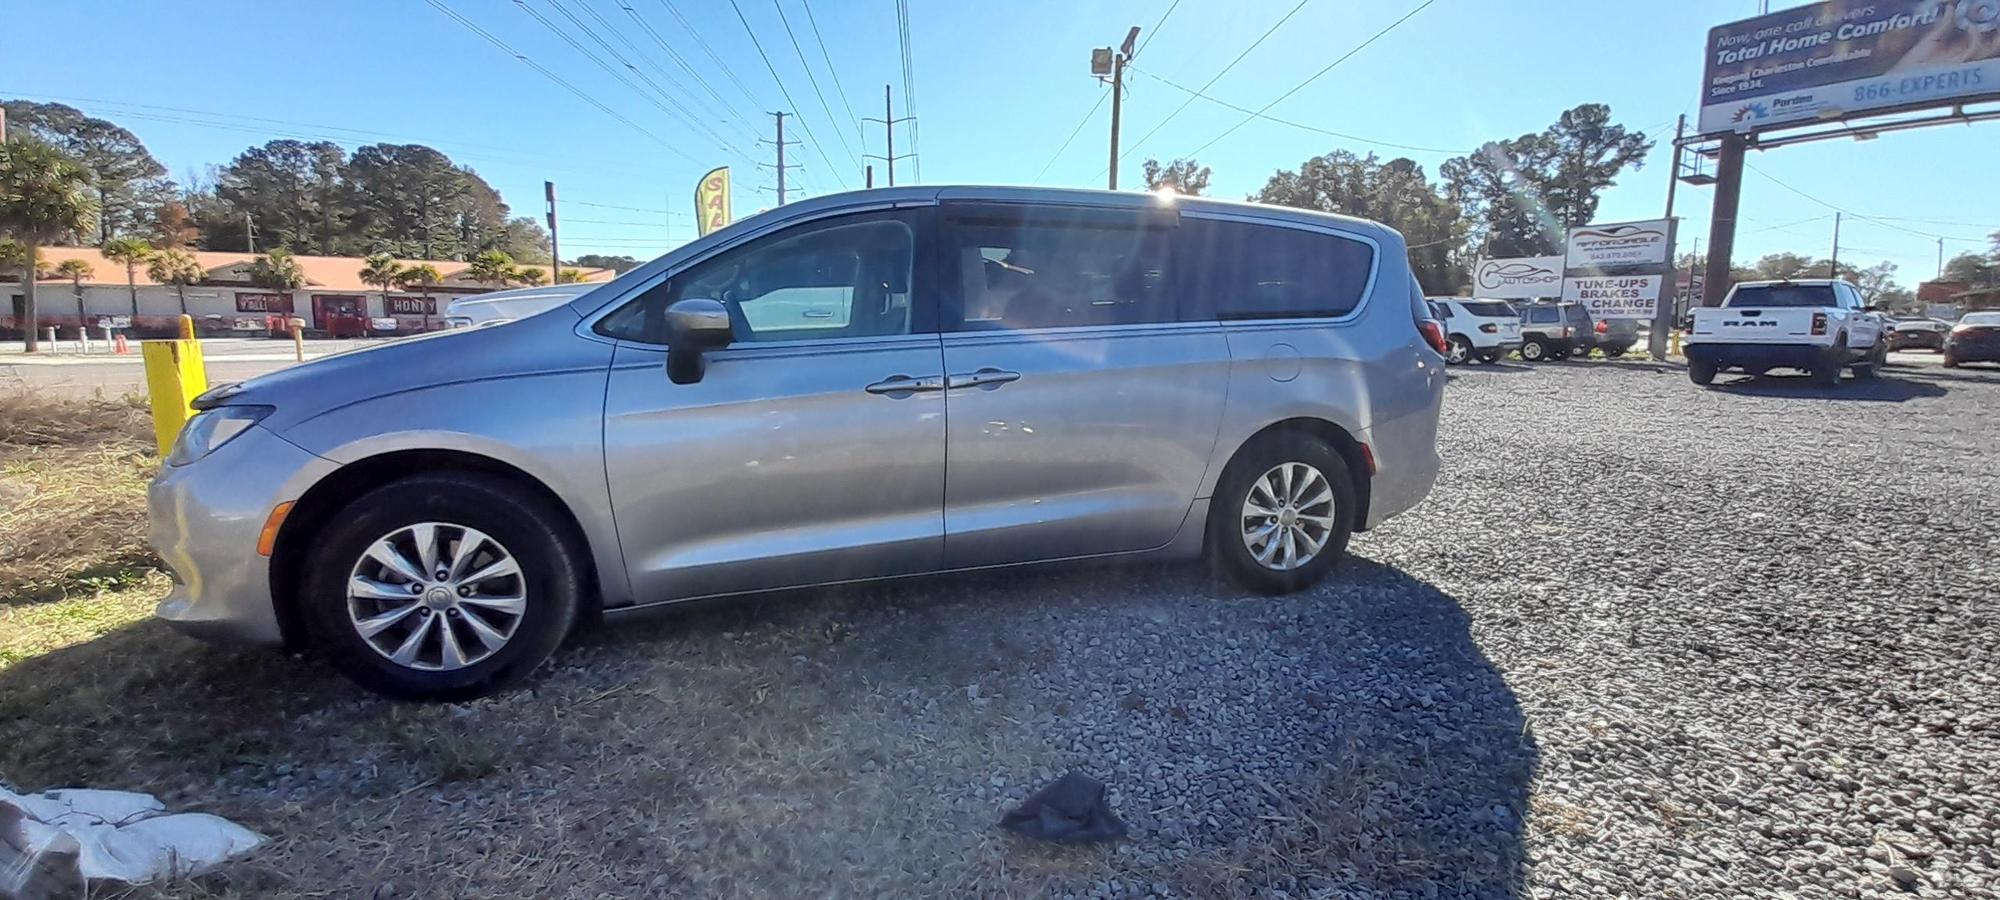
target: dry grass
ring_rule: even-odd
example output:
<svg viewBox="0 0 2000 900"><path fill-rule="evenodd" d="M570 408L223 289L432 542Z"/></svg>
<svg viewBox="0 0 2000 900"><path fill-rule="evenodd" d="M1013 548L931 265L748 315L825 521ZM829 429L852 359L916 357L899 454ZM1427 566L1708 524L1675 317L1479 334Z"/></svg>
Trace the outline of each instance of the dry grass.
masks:
<svg viewBox="0 0 2000 900"><path fill-rule="evenodd" d="M144 543L146 482L154 469L148 413L141 399L60 401L24 393L0 395L0 608L61 599L134 584L153 560Z"/></svg>

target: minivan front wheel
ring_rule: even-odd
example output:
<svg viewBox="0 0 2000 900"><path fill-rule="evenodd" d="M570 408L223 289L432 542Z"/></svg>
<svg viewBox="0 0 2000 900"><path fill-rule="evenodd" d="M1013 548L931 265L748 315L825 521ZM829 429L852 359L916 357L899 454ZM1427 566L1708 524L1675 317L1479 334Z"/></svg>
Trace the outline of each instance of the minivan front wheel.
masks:
<svg viewBox="0 0 2000 900"><path fill-rule="evenodd" d="M472 473L436 473L402 479L363 495L343 510L317 539L301 598L316 646L346 675L372 690L400 698L458 700L486 694L525 676L553 653L575 623L584 592L582 564L557 525L560 514L547 501L504 480Z"/></svg>
<svg viewBox="0 0 2000 900"><path fill-rule="evenodd" d="M1340 454L1323 440L1301 434L1281 434L1247 447L1225 472L1211 506L1208 552L1218 569L1236 583L1260 594L1280 594L1301 590L1321 580L1343 557L1351 532L1356 497L1348 471Z"/></svg>

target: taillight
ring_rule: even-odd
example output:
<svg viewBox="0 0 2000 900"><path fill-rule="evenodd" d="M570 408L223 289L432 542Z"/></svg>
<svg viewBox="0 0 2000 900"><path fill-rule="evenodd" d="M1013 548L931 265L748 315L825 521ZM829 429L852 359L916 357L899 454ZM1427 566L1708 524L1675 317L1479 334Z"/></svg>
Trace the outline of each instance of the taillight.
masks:
<svg viewBox="0 0 2000 900"><path fill-rule="evenodd" d="M1827 333L1828 321L1827 314L1817 312L1812 315L1810 334L1815 335L1823 335Z"/></svg>
<svg viewBox="0 0 2000 900"><path fill-rule="evenodd" d="M1440 354L1445 354L1448 349L1448 344L1442 324L1438 321L1433 319L1422 319L1417 322L1420 332L1431 347Z"/></svg>
<svg viewBox="0 0 2000 900"><path fill-rule="evenodd" d="M1595 325L1594 330L1599 334L1603 334L1608 333L1608 323L1604 321L1598 321Z"/></svg>
<svg viewBox="0 0 2000 900"><path fill-rule="evenodd" d="M1493 334L1498 332L1498 326L1491 323L1486 323L1479 326L1479 331L1488 334Z"/></svg>

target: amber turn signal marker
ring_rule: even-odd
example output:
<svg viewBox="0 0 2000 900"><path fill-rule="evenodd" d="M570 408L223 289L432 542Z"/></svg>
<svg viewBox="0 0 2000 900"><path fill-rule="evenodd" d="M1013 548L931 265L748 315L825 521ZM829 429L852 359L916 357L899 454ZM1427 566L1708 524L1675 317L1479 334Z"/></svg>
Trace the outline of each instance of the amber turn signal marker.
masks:
<svg viewBox="0 0 2000 900"><path fill-rule="evenodd" d="M262 556L269 557L273 553L276 538L282 525L294 505L294 501L285 501L274 507L260 533L256 551Z"/></svg>

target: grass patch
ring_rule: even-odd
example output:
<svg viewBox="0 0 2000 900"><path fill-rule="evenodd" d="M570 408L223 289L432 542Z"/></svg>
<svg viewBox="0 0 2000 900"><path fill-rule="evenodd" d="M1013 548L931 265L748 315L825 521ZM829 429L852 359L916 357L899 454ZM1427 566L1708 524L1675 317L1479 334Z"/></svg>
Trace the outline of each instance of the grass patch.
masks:
<svg viewBox="0 0 2000 900"><path fill-rule="evenodd" d="M142 399L54 400L30 394L0 394L0 608L115 593L140 584L156 561L144 543L146 485L158 464L152 455L150 421Z"/></svg>

